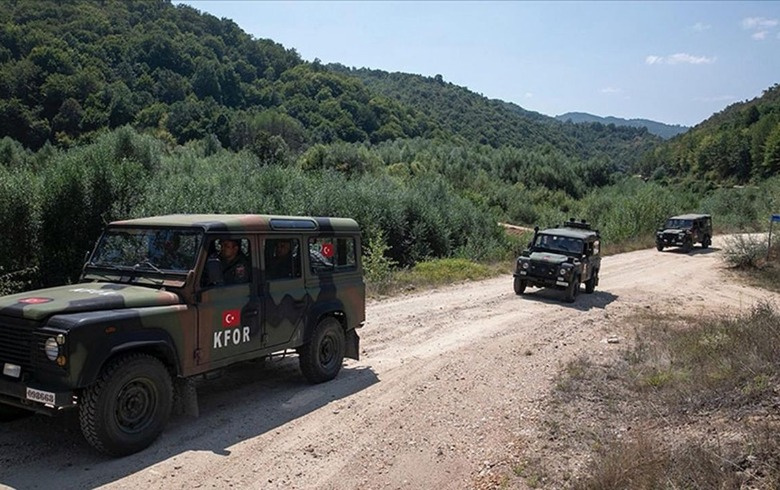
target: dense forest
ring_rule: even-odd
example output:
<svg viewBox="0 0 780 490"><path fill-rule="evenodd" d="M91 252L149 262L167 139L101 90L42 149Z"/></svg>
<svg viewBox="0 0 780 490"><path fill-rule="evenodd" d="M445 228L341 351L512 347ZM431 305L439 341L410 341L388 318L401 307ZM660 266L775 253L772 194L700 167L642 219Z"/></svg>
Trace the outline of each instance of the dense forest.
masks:
<svg viewBox="0 0 780 490"><path fill-rule="evenodd" d="M690 128L680 125L671 125L645 119L625 119L611 116L605 117L596 116L591 114L579 112L570 112L555 116L558 121L570 121L574 123L590 123L597 122L603 124L613 124L617 126L646 127L649 132L665 139L671 138L687 131Z"/></svg>
<svg viewBox="0 0 780 490"><path fill-rule="evenodd" d="M517 253L518 244L506 237L497 222L543 226L571 216L585 217L600 227L607 244L648 235L667 214L688 211L713 211L720 226L741 229L756 225L777 203L780 136L777 85L753 101L736 104L667 143L643 129L596 123L565 123L506 102L491 99L444 81L442 76L427 77L303 61L294 49L246 34L233 22L165 1L75 0L4 0L0 12L0 229L0 292L76 280L82 258L105 223L115 219L176 212L265 213L352 216L363 226L365 242L400 268L437 257L463 257L475 260L503 260Z"/></svg>

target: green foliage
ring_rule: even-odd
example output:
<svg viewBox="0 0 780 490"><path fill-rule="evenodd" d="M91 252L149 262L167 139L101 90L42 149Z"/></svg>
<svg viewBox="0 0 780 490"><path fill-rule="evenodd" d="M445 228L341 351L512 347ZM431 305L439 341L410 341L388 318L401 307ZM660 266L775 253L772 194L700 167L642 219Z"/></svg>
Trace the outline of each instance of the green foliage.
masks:
<svg viewBox="0 0 780 490"><path fill-rule="evenodd" d="M364 246L363 266L365 277L369 284L373 287L379 289L386 285L392 276L393 269L396 264L392 259L388 258L385 254L390 247L386 244L383 235L381 231L371 233L368 241Z"/></svg>
<svg viewBox="0 0 780 490"><path fill-rule="evenodd" d="M729 266L740 269L753 268L757 268L760 262L767 257L767 249L768 243L765 235L755 235L739 234L728 237L723 248L723 255L724 259Z"/></svg>

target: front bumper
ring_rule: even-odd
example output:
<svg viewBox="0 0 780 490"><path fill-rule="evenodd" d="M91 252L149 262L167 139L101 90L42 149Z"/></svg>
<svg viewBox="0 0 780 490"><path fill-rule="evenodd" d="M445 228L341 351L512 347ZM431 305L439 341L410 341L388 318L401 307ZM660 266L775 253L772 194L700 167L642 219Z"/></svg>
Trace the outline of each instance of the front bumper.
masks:
<svg viewBox="0 0 780 490"><path fill-rule="evenodd" d="M0 403L17 407L40 413L50 414L60 409L74 407L76 398L74 391L53 391L41 386L29 385L19 381L13 381L4 376L0 376Z"/></svg>
<svg viewBox="0 0 780 490"><path fill-rule="evenodd" d="M564 289L568 287L570 283L569 279L561 276L556 276L552 277L548 276L541 276L532 275L525 271L517 271L512 275L527 282L527 285L537 287L549 287L553 288Z"/></svg>
<svg viewBox="0 0 780 490"><path fill-rule="evenodd" d="M685 241L691 240L691 237L687 235L671 234L665 234L661 235L656 235L656 243L660 245L667 246L682 246L687 242Z"/></svg>

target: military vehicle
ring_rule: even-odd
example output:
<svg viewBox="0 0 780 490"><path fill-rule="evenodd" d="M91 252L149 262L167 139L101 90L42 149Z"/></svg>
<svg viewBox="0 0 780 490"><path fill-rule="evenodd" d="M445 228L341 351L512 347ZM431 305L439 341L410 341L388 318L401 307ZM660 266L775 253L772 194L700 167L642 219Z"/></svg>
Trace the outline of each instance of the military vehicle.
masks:
<svg viewBox="0 0 780 490"><path fill-rule="evenodd" d="M21 409L50 415L62 410L77 409L83 436L98 450L113 456L129 455L150 445L162 431L174 408L197 416L196 379L214 374L235 363L297 352L302 373L313 384L333 379L342 367L344 357L359 359L359 338L356 330L365 322L365 290L361 262L361 232L353 219L262 215L168 215L109 223L87 258L79 283L0 297L0 409L11 411Z"/></svg>
<svg viewBox="0 0 780 490"><path fill-rule="evenodd" d="M656 247L658 251L663 251L664 247L680 246L685 253L689 252L696 243L700 243L702 248L707 248L711 245L712 233L712 226L711 215L705 214L683 214L685 215L673 216L666 220L665 224L656 231Z"/></svg>
<svg viewBox="0 0 780 490"><path fill-rule="evenodd" d="M517 295L523 294L528 286L556 288L565 291L566 302L574 302L579 292L581 283L585 283L585 293L592 293L598 284L601 263L600 248L600 236L598 230L593 229L585 220L577 221L572 219L558 227L540 231L538 227L534 228L534 236L528 247L517 260L514 275L514 290Z"/></svg>

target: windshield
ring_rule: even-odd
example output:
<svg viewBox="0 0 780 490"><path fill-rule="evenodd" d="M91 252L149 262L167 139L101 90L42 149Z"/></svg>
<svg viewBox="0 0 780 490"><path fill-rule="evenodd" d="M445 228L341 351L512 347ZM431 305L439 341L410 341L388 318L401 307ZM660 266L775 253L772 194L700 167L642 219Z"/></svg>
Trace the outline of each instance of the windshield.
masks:
<svg viewBox="0 0 780 490"><path fill-rule="evenodd" d="M536 239L535 247L551 251L572 254L570 253L582 254L584 250L584 243L582 239L567 237L556 235L539 234Z"/></svg>
<svg viewBox="0 0 780 490"><path fill-rule="evenodd" d="M666 228L671 229L686 229L691 228L692 224L692 220L684 219L669 219L666 224Z"/></svg>
<svg viewBox="0 0 780 490"><path fill-rule="evenodd" d="M113 269L131 269L136 270L147 269L159 272L187 272L194 268L195 262L202 238L202 232L188 229L128 229L108 229L102 236L95 250L87 265Z"/></svg>

